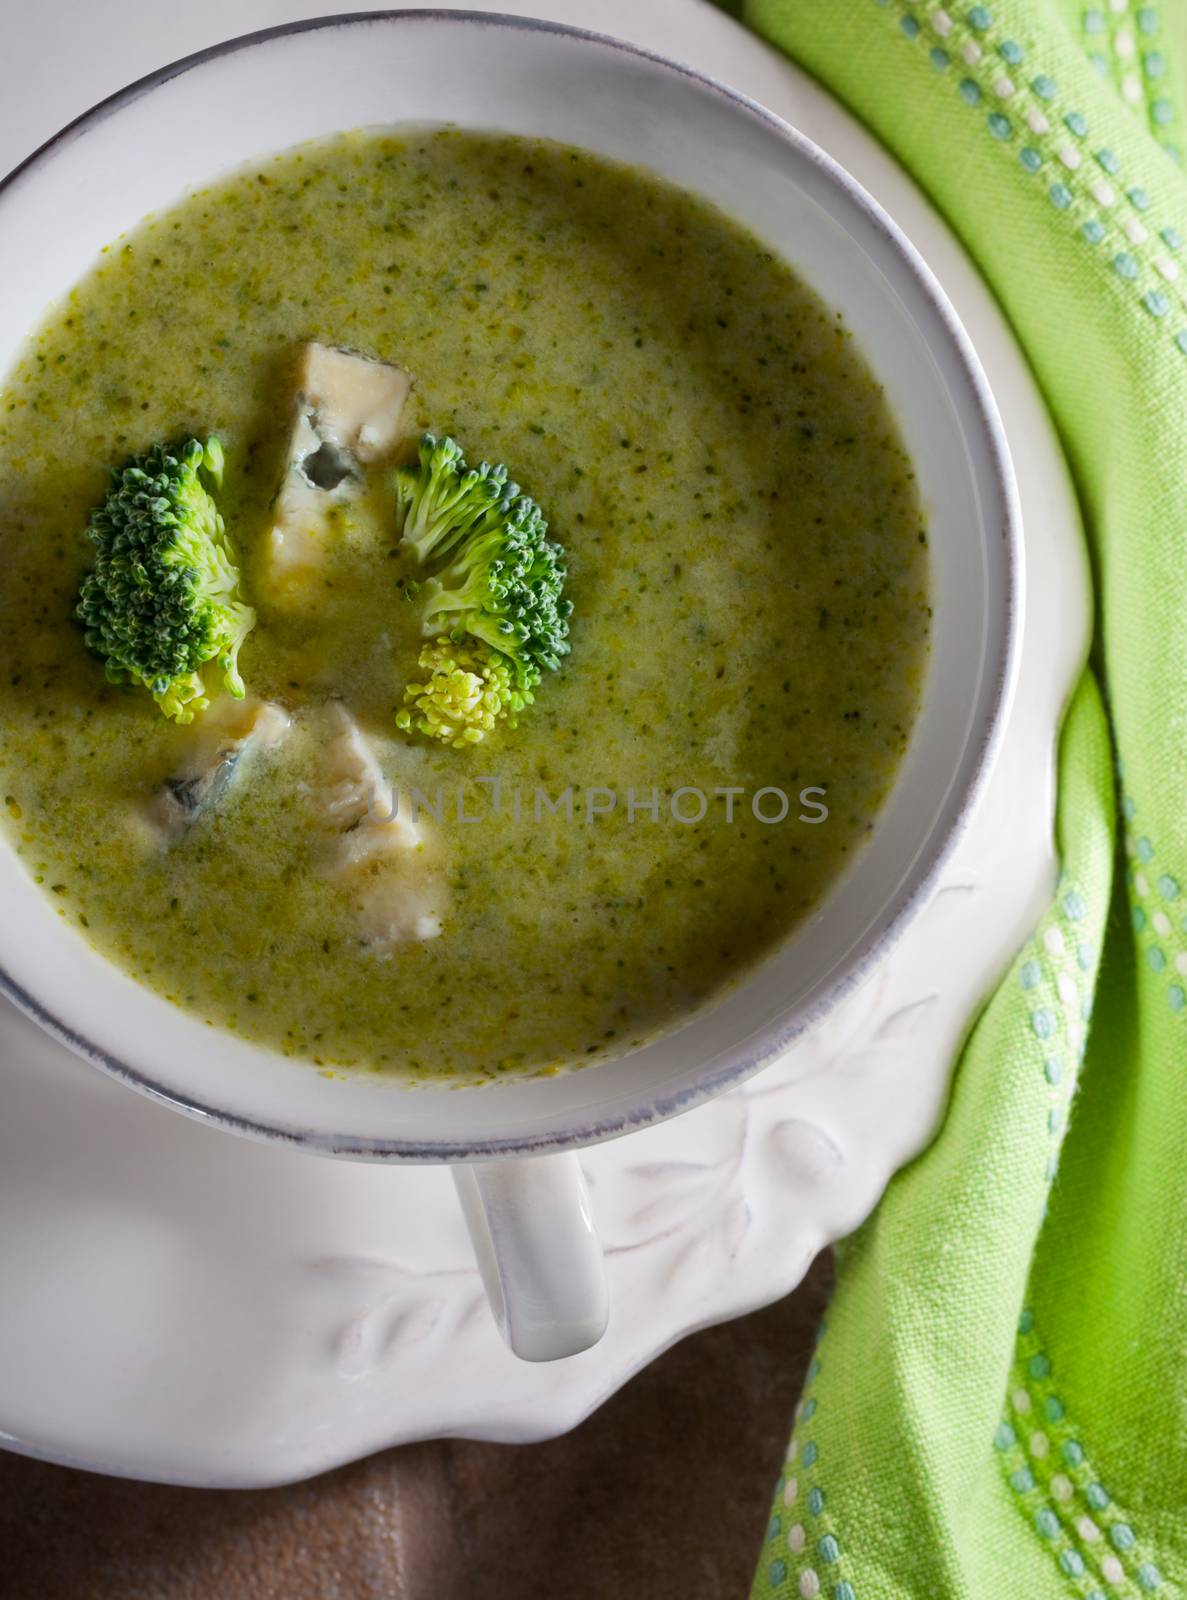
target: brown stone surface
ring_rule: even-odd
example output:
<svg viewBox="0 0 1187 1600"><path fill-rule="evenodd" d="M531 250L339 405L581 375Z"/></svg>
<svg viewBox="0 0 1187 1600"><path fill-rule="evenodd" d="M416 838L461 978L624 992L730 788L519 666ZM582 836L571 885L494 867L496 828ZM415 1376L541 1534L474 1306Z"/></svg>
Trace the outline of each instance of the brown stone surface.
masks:
<svg viewBox="0 0 1187 1600"><path fill-rule="evenodd" d="M0 1597L4 1600L560 1600L646 1596L648 1600L745 1600L799 1388L832 1274L822 1259L796 1294L760 1313L688 1338L654 1363L577 1430L560 1440L521 1448L446 1440L396 1449L300 1485L269 1491L223 1492L140 1485L0 1455Z"/></svg>

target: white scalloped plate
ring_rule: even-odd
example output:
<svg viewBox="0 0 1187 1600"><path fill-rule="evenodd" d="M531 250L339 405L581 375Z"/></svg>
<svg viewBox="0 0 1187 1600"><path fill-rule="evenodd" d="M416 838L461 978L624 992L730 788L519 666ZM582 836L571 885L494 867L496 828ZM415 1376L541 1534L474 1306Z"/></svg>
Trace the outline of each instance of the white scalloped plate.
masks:
<svg viewBox="0 0 1187 1600"><path fill-rule="evenodd" d="M1015 706L991 785L937 892L871 980L779 1064L728 1095L683 1117L586 1152L584 1162L608 1259L613 1316L605 1341L584 1355L543 1368L514 1360L490 1320L446 1169L359 1167L256 1144L203 1128L127 1091L77 1060L6 1004L0 1012L0 1444L113 1474L214 1486L267 1485L300 1478L388 1445L441 1434L524 1442L565 1432L678 1337L775 1300L796 1286L817 1250L866 1218L894 1171L925 1145L945 1098L950 1064L969 1019L1054 888L1053 759L1059 716L1088 646L1089 592L1077 511L1062 457L1033 381L991 296L920 193L862 128L801 73L700 0L537 0L500 9L598 28L684 60L743 90L790 120L848 168L889 211L932 265L970 333L997 397L1017 471L1026 531L1027 616ZM180 8L126 0L84 12L50 0L26 19L21 52L31 63L55 52L55 122L157 62L228 36L324 8L263 0L211 0L176 28ZM3 141L16 159L48 132L46 100L32 71L7 111Z"/></svg>

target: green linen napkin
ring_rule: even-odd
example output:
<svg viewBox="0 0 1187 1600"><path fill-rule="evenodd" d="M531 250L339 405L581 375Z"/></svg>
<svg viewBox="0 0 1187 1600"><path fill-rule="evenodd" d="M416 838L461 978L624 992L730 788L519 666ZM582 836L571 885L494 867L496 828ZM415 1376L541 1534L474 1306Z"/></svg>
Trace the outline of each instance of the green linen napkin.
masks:
<svg viewBox="0 0 1187 1600"><path fill-rule="evenodd" d="M823 1595L829 1600L1029 1600L1187 1595L1187 291L1187 179L1178 165L1187 4L1054 0L743 0L734 9L842 98L908 167L965 242L1012 321L1050 405L1071 463L1091 543L1099 617L1093 659L1068 708L1059 755L1058 837L1064 874L1054 903L974 1027L959 1064L945 1123L931 1148L893 1182L874 1218L840 1250L837 1291L810 1370L755 1580L754 1597ZM1058 592L1027 595L1032 613L1060 605Z"/></svg>

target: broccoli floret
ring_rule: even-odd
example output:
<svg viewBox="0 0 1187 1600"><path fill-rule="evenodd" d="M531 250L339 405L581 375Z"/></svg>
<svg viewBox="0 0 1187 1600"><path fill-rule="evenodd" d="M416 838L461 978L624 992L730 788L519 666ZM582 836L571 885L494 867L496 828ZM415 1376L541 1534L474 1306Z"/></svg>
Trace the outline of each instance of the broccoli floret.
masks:
<svg viewBox="0 0 1187 1600"><path fill-rule="evenodd" d="M479 639L458 644L443 636L423 648L417 663L426 681L409 684L404 692L408 705L396 714L396 725L404 732L415 731L457 749L480 742L501 718L514 729L517 713L534 700L530 691L517 688L513 663Z"/></svg>
<svg viewBox="0 0 1187 1600"><path fill-rule="evenodd" d="M536 503L523 495L504 506L496 527L474 533L463 542L453 563L441 574L425 583L425 630L453 627L483 640L515 662L520 686L530 688L538 684L544 671L555 671L569 648L567 634L571 603L562 598L566 572L561 546L546 539L547 525Z"/></svg>
<svg viewBox="0 0 1187 1600"><path fill-rule="evenodd" d="M424 435L417 464L397 471L397 496L404 515L403 538L421 560L450 563L423 583L425 635L434 636L445 630L455 645L464 639L472 653L482 647L484 665L512 686L524 705L546 671L556 671L570 648L568 637L571 603L563 597L566 569L562 547L547 538L548 525L535 501L520 492L503 467L468 469L456 442ZM464 704L468 695L483 699L470 682L470 667L455 673L441 656L441 683L410 687L406 696L420 706L426 693L444 693L451 706ZM474 742L487 730L481 722L469 725L475 736L446 742ZM491 703L492 720L506 714ZM442 723L451 727L452 709Z"/></svg>
<svg viewBox="0 0 1187 1600"><path fill-rule="evenodd" d="M482 464L476 469L467 468L457 442L427 433L421 437L417 463L396 470L397 500L403 517L402 540L412 548L419 562L445 558L469 533L498 516L498 506L518 493L518 486L509 482L506 469Z"/></svg>
<svg viewBox="0 0 1187 1600"><path fill-rule="evenodd" d="M139 683L150 691L164 715L186 724L210 704L200 669L214 660L227 690L238 699L246 692L237 664L239 649L255 622L255 612L239 598L240 575L212 492L221 486L225 456L219 439L212 437L203 443L193 437L172 445L159 445L112 472L112 485L104 502L92 513L86 533L96 547L96 564L82 581L75 616L84 624L86 643L105 662L109 681Z"/></svg>

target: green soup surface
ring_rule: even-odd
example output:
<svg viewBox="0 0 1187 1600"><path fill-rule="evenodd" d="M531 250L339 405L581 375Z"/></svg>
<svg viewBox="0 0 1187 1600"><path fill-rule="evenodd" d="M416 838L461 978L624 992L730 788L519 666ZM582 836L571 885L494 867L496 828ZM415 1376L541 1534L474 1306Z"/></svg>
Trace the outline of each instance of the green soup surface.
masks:
<svg viewBox="0 0 1187 1600"><path fill-rule="evenodd" d="M35 335L0 397L0 790L15 848L67 920L134 976L209 1022L320 1065L463 1079L555 1070L632 1047L717 995L772 951L819 901L870 834L908 742L925 674L929 620L928 541L912 468L881 390L839 318L757 239L704 202L649 175L555 143L417 128L346 135L293 150L190 196L114 243ZM400 547L387 468L326 554L314 603L287 609L253 593L291 426L295 353L309 339L354 348L409 370L405 459L424 428L457 437L471 458L503 463L540 503L568 554L572 652L518 721L465 751L403 736L394 723L421 644L413 562ZM145 799L183 762L196 730L169 723L142 689L109 685L70 614L93 552L83 532L114 465L157 440L215 431L227 447L224 511L260 618L239 659L251 691L288 709L293 729L274 749L257 753L183 837L163 847L143 825ZM327 870L315 805L326 736L317 709L335 699L351 708L391 784L426 798L445 896L440 936L378 950L360 935L353 899Z"/></svg>

